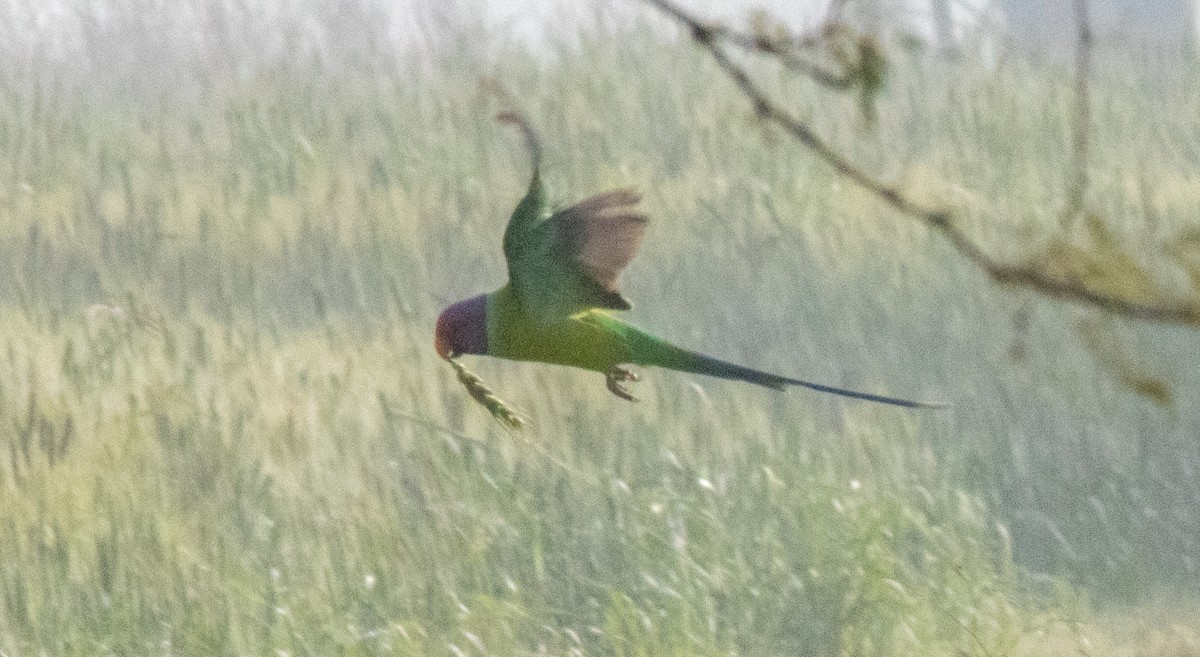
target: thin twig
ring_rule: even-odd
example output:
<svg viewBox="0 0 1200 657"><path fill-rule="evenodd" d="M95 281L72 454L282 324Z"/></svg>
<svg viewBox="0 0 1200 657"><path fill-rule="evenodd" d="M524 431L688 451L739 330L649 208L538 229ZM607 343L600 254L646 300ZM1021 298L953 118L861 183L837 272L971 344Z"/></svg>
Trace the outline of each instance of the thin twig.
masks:
<svg viewBox="0 0 1200 657"><path fill-rule="evenodd" d="M418 415L399 410L380 392L380 399L384 413L390 418L398 418L421 425L450 437L457 438L471 443L483 449L489 449L489 440L473 436L460 432ZM584 480L596 480L596 478L564 461L550 452L544 447L535 441L527 437L514 434L518 436L537 453L548 462L570 474Z"/></svg>
<svg viewBox="0 0 1200 657"><path fill-rule="evenodd" d="M704 23L667 0L642 0L686 26L693 40L708 51L716 63L750 101L757 115L776 124L843 176L874 195L897 211L921 221L944 236L957 251L996 282L1030 289L1054 299L1092 306L1135 319L1177 324L1200 325L1200 305L1187 298L1159 303L1146 303L1092 289L1083 281L1059 277L1031 266L1006 264L991 257L954 223L952 214L946 210L924 206L895 187L886 184L856 166L827 143L810 127L771 101L765 92L752 80L747 72L730 58L721 45L721 31ZM1086 157L1086 140L1083 147Z"/></svg>
<svg viewBox="0 0 1200 657"><path fill-rule="evenodd" d="M1088 164L1090 111L1089 86L1093 37L1090 26L1088 0L1074 0L1074 9L1077 37L1073 150L1073 177L1068 193L1068 202L1062 221L1064 227L1069 226L1085 209L1085 198L1088 185L1087 162Z"/></svg>
<svg viewBox="0 0 1200 657"><path fill-rule="evenodd" d="M784 67L795 73L808 77L829 88L837 90L847 90L855 84L852 78L843 74L834 73L826 70L819 65L798 56L792 49L776 41L764 37L743 33L717 26L708 26L715 36L744 50L761 53L775 57Z"/></svg>
<svg viewBox="0 0 1200 657"><path fill-rule="evenodd" d="M658 7L680 21L686 23L694 29L699 27L714 38L724 41L745 50L773 56L785 67L796 73L806 76L823 85L836 90L845 90L853 86L853 81L850 77L828 71L817 64L799 57L793 50L776 41L756 35L740 32L718 24L704 24L669 3L663 3Z"/></svg>

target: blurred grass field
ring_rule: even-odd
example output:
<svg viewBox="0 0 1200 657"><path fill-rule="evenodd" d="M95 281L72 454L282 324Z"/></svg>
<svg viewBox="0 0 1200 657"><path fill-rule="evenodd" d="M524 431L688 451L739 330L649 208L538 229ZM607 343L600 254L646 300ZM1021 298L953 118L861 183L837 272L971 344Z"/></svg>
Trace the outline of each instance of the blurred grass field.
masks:
<svg viewBox="0 0 1200 657"><path fill-rule="evenodd" d="M253 5L191 4L189 15L118 1L105 13L67 4L57 36L18 4L4 7L0 89L0 647L2 654L547 655L1200 655L1200 452L1194 331L1121 323L992 285L929 232L849 186L787 139L755 122L745 102L693 46L648 25L596 27L544 58L496 38L494 50L389 50L383 23L354 3L297 3L275 23L238 13ZM797 391L789 395L667 372L647 371L635 406L609 395L594 374L475 358L469 366L532 420L524 433L504 432L465 393L432 351L432 324L441 306L502 283L501 230L528 177L526 157L477 88L482 74L497 76L521 100L546 142L547 178L564 203L617 184L640 187L654 223L624 282L635 322L684 345L756 367L846 387L953 403L950 411L911 413ZM1069 71L1012 58L991 67L897 55L877 128L866 130L849 99L758 69L779 96L870 171L956 209L987 249L1015 258L1055 232L1068 173ZM1188 55L1132 52L1097 67L1091 205L1137 251L1193 230L1200 202L1197 65ZM1126 369L1160 381L1170 394L1150 399L1121 384Z"/></svg>

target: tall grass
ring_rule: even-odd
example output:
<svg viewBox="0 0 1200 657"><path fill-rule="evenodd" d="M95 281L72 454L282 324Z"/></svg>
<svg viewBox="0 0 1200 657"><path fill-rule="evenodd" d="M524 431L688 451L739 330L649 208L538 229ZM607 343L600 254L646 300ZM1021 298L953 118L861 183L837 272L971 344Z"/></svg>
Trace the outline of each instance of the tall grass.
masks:
<svg viewBox="0 0 1200 657"><path fill-rule="evenodd" d="M1167 380L1176 403L1165 409L1121 386L1078 337L1079 312L995 288L920 227L893 215L752 119L744 103L696 51L645 26L591 32L547 61L513 46L475 57L396 52L375 14L296 3L290 12L254 14L254 5L193 4L198 23L141 3L112 3L107 14L72 5L33 37L6 39L0 74L0 518L0 649L11 654L810 654L1004 654L1045 652L1041 631L1075 643L1094 635L1075 589L1099 603L1138 601L1171 590L1194 593L1200 550L1196 375L1179 357L1197 346L1186 330L1093 324L1114 349ZM751 365L851 387L954 403L949 413L907 413L803 393L786 394L650 371L634 406L610 396L593 374L475 359L470 366L533 421L522 434L507 434L468 398L432 349L431 323L442 305L502 283L500 231L527 178L525 157L476 89L480 74L498 75L523 103L547 142L548 176L564 203L618 183L640 186L654 226L625 280L635 322L688 346ZM1052 230L1064 184L1070 101L1062 71L1012 61L993 69L902 60L874 132L854 120L854 99L830 99L804 83L779 81L775 90L865 165L960 207L988 248L1015 255ZM1165 56L1149 76L1114 62L1097 83L1092 203L1121 233L1157 241L1187 229L1199 201L1191 61ZM363 48L330 49L340 30L361 31ZM8 29L35 19L9 4ZM1034 314L1026 330L1011 319L1026 305ZM1194 634L1164 643L1195 650Z"/></svg>

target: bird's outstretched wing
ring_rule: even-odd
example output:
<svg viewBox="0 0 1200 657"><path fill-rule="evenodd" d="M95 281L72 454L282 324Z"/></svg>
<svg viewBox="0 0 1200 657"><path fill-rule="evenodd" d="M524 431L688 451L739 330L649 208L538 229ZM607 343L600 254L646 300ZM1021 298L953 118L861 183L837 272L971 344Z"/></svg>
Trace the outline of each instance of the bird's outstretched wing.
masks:
<svg viewBox="0 0 1200 657"><path fill-rule="evenodd" d="M521 128L534 159L533 174L529 189L514 211L504 234L503 247L512 287L533 318L543 321L562 319L591 308L627 310L632 306L618 290L618 275L635 256L644 235L648 218L635 207L641 198L633 190L623 189L598 194L565 209L553 212L546 198L539 172L539 147L533 130L521 116L511 111L498 115L499 120L516 124Z"/></svg>

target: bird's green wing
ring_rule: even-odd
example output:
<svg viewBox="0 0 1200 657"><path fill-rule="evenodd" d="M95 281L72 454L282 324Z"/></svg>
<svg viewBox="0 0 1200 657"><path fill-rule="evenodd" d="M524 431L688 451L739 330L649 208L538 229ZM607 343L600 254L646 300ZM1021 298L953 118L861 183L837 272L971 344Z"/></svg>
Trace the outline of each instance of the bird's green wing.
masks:
<svg viewBox="0 0 1200 657"><path fill-rule="evenodd" d="M631 190L617 190L599 194L563 210L551 212L544 198L540 182L535 180L529 192L516 209L505 233L504 248L511 284L521 300L534 317L548 321L569 316L591 308L626 310L632 306L619 291L617 283L620 273L635 255L644 235L647 218L635 209L639 196Z"/></svg>
<svg viewBox="0 0 1200 657"><path fill-rule="evenodd" d="M636 254L644 235L647 218L635 208L641 197L631 190L623 189L598 194L568 208L557 211L551 209L538 171L536 139L526 123L516 114L501 117L519 125L525 134L535 159L533 178L528 191L515 210L505 231L503 245L512 287L532 317L542 321L555 321L592 308L627 310L632 306L619 292L617 282L620 273Z"/></svg>

